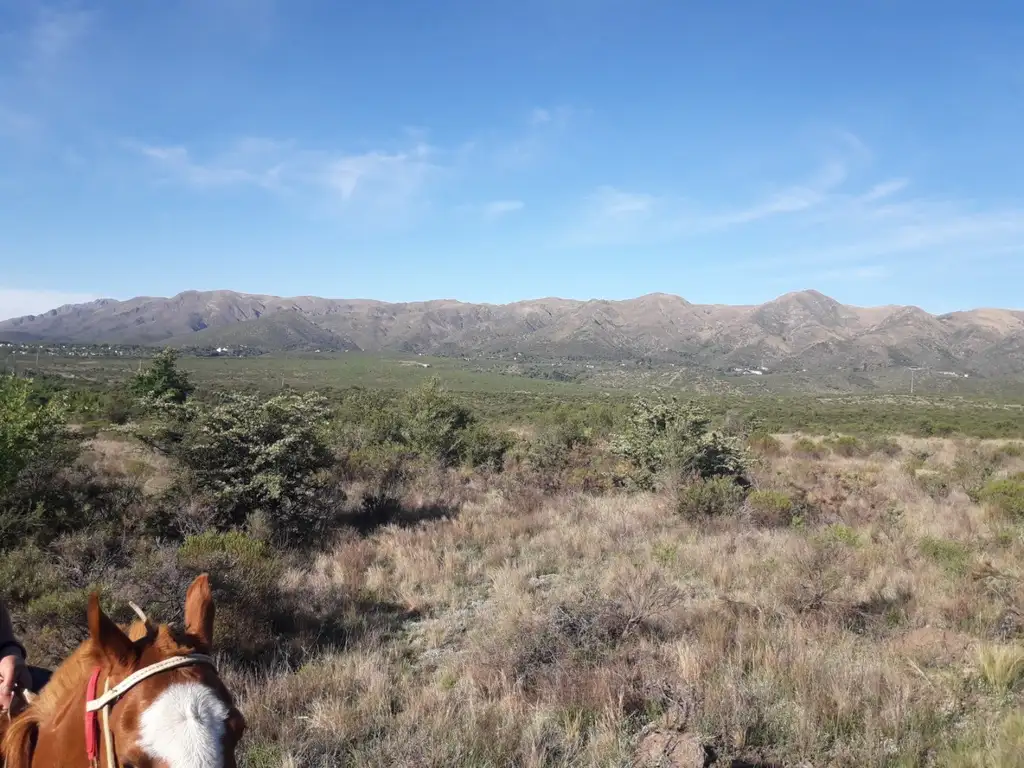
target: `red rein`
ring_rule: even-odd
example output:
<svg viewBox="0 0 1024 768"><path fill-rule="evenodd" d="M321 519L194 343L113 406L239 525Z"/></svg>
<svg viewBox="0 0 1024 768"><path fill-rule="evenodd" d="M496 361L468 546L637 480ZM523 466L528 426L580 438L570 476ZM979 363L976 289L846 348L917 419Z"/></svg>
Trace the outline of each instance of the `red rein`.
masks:
<svg viewBox="0 0 1024 768"><path fill-rule="evenodd" d="M85 739L88 758L92 765L98 765L99 755L100 728L98 718L98 711L85 711ZM99 678L101 674L101 668L97 667L93 671L89 680L85 700L90 701L97 698Z"/></svg>

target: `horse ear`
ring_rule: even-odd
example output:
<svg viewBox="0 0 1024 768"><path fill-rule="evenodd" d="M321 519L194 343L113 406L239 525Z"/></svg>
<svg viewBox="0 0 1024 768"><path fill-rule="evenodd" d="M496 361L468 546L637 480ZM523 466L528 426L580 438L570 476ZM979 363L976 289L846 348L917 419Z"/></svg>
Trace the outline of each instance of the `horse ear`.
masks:
<svg viewBox="0 0 1024 768"><path fill-rule="evenodd" d="M111 661L123 664L129 663L133 652L133 644L126 634L103 612L100 606L98 594L92 593L89 598L88 609L88 623L90 636L96 648Z"/></svg>
<svg viewBox="0 0 1024 768"><path fill-rule="evenodd" d="M203 573L194 580L187 591L184 610L185 628L187 633L199 639L207 650L212 650L215 613L215 607L212 592L210 587L208 574Z"/></svg>

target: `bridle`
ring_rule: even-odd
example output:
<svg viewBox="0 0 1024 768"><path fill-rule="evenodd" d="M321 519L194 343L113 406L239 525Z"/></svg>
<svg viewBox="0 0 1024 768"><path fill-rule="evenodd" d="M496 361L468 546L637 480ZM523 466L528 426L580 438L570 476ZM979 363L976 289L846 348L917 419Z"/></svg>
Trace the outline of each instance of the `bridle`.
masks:
<svg viewBox="0 0 1024 768"><path fill-rule="evenodd" d="M97 697L100 676L103 671L101 667L96 667L90 676L86 694L85 717L85 737L87 754L92 768L99 768L99 742L101 729L99 720L102 719L102 732L107 755L107 768L118 768L109 720L109 714L117 700L142 681L166 671L182 667L203 664L216 668L213 658L204 654L195 653L186 655L171 657L138 670L113 687L109 688L109 676L104 682L104 692Z"/></svg>

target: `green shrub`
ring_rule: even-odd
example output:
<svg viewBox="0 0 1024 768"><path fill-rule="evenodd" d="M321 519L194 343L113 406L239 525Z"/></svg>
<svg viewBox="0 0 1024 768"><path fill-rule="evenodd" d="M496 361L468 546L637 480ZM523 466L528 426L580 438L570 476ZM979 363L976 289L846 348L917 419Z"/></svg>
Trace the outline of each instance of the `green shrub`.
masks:
<svg viewBox="0 0 1024 768"><path fill-rule="evenodd" d="M822 533L822 537L824 541L830 544L839 544L850 547L856 547L860 546L860 538L856 531L847 525L840 523L835 523L826 527Z"/></svg>
<svg viewBox="0 0 1024 768"><path fill-rule="evenodd" d="M684 474L696 474L705 479L722 477L744 479L747 471L748 457L739 438L728 436L716 431L710 431L679 442L674 446L676 450L675 464Z"/></svg>
<svg viewBox="0 0 1024 768"><path fill-rule="evenodd" d="M426 458L435 459L445 465L455 465L463 455L465 433L475 420L469 409L458 403L442 388L438 379L434 378L408 394L403 401L400 411L401 418L398 428L400 442L414 452Z"/></svg>
<svg viewBox="0 0 1024 768"><path fill-rule="evenodd" d="M155 356L151 364L140 372L132 379L129 390L138 398L146 402L184 404L194 391L194 387L187 375L177 367L178 352L172 349L166 349Z"/></svg>
<svg viewBox="0 0 1024 768"><path fill-rule="evenodd" d="M791 522L795 507L794 500L786 493L778 490L762 489L751 491L746 498L746 506L754 522L760 525L787 525Z"/></svg>
<svg viewBox="0 0 1024 768"><path fill-rule="evenodd" d="M1024 521L1024 474L1019 474L1013 477L990 480L979 493L979 499L1000 514L1017 521Z"/></svg>
<svg viewBox="0 0 1024 768"><path fill-rule="evenodd" d="M918 434L927 437L933 436L940 437L949 437L957 432L957 427L944 421L938 422L933 421L930 419L923 419L918 425Z"/></svg>
<svg viewBox="0 0 1024 768"><path fill-rule="evenodd" d="M222 555L230 557L236 562L253 563L270 558L272 554L271 547L266 540L253 537L238 531L221 532L207 531L200 534L187 536L178 549L179 556L187 562L191 562L201 569L203 558L215 558Z"/></svg>
<svg viewBox="0 0 1024 768"><path fill-rule="evenodd" d="M527 465L535 471L548 476L547 480L553 480L551 476L561 472L570 466L577 459L581 449L589 444L591 438L583 426L578 420L563 420L550 427L546 428L533 440L526 447L524 459Z"/></svg>
<svg viewBox="0 0 1024 768"><path fill-rule="evenodd" d="M78 443L66 429L66 406L61 398L48 398L45 403L32 402L32 381L8 376L0 376L0 497L10 489L23 471L33 465L56 461L60 467L70 465L78 451Z"/></svg>
<svg viewBox="0 0 1024 768"><path fill-rule="evenodd" d="M916 485L929 496L935 499L944 498L950 494L953 484L945 469L937 469L919 468L914 471L912 476Z"/></svg>
<svg viewBox="0 0 1024 768"><path fill-rule="evenodd" d="M712 477L705 479L697 479L693 482L682 486L678 491L677 506L678 512L685 517L691 519L718 517L734 514L738 509L744 498L745 490L735 482L735 479L727 477Z"/></svg>
<svg viewBox="0 0 1024 768"><path fill-rule="evenodd" d="M317 474L335 462L327 443L326 428L330 416L325 399L316 393L279 395L264 401L253 395L226 392L211 406L190 401L169 411L172 419L163 425L164 433L158 441L179 462L184 474L182 486L207 499L214 510L210 523L220 531L244 526L254 514L260 517L275 539L296 541L317 536L330 521L330 510L323 510L318 493L321 488Z"/></svg>
<svg viewBox="0 0 1024 768"><path fill-rule="evenodd" d="M825 455L826 449L822 444L807 437L800 437L795 442L793 446L793 454L806 458L820 459Z"/></svg>
<svg viewBox="0 0 1024 768"><path fill-rule="evenodd" d="M828 441L830 449L837 455L845 457L857 457L865 454L865 447L859 439L853 436L847 435L843 435Z"/></svg>
<svg viewBox="0 0 1024 768"><path fill-rule="evenodd" d="M896 457L902 452L902 448L896 440L887 436L869 438L866 444L866 449L869 454L880 454L890 458Z"/></svg>
<svg viewBox="0 0 1024 768"><path fill-rule="evenodd" d="M651 488L655 486L657 476L669 468L683 475L695 474L703 478L726 477L743 478L747 472L748 457L741 439L711 429L711 419L706 411L695 404L682 404L674 399L653 401L637 398L625 429L613 442L613 451L628 461L632 467L632 480L640 488Z"/></svg>
<svg viewBox="0 0 1024 768"><path fill-rule="evenodd" d="M1020 442L1011 442L999 447L996 451L997 457L1008 458L1019 458L1024 457L1024 443Z"/></svg>
<svg viewBox="0 0 1024 768"><path fill-rule="evenodd" d="M132 418L135 413L135 405L133 400L128 393L119 390L113 393L106 402L103 415L110 423L118 426L127 424Z"/></svg>
<svg viewBox="0 0 1024 768"><path fill-rule="evenodd" d="M967 546L957 541L927 536L922 539L919 545L920 550L923 555L933 561L950 574L956 576L962 576L967 573L970 562L970 551Z"/></svg>
<svg viewBox="0 0 1024 768"><path fill-rule="evenodd" d="M54 394L39 398L28 380L0 376L0 550L9 549L30 542L45 544L63 534L116 521L129 524L136 517L127 511L137 502L138 493L75 463L81 448L81 436L66 429L65 399Z"/></svg>
<svg viewBox="0 0 1024 768"><path fill-rule="evenodd" d="M977 450L965 454L957 454L951 469L951 479L962 488L973 501L978 502L983 488L996 470L997 458Z"/></svg>
<svg viewBox="0 0 1024 768"><path fill-rule="evenodd" d="M467 428L461 439L462 458L465 464L473 468L484 468L497 471L502 469L506 455L515 444L515 437L508 432L492 430L481 424L477 423Z"/></svg>
<svg viewBox="0 0 1024 768"><path fill-rule="evenodd" d="M492 431L480 424L470 409L457 401L443 389L436 376L396 401L392 401L377 393L356 392L345 399L342 414L344 422L357 424L359 435L347 435L349 448L360 449L375 445L390 445L402 452L449 467L462 463L475 467L501 468L506 453L513 444L510 434Z"/></svg>

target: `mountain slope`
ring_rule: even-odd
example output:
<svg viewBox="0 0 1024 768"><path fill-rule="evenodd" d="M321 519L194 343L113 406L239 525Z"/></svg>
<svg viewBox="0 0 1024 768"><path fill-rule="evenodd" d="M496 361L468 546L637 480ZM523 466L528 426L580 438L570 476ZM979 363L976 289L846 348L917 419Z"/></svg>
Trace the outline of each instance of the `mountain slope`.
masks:
<svg viewBox="0 0 1024 768"><path fill-rule="evenodd" d="M863 308L844 305L814 290L790 293L759 306L696 305L676 296L653 294L624 301L541 299L503 305L471 304L450 300L404 303L242 294L229 291L188 291L170 298L140 297L126 301L103 300L62 307L46 313L0 322L0 339L15 341L60 341L225 346L244 344L270 350L301 349L387 351L459 355L513 355L621 360L642 358L717 368L764 366L777 370L859 370L899 366L924 366L943 370L998 375L1024 373L1024 311L982 309L935 316L915 307L894 306Z"/></svg>
<svg viewBox="0 0 1024 768"><path fill-rule="evenodd" d="M208 347L249 347L272 351L320 350L325 351L354 351L359 349L357 345L324 328L315 324L296 309L275 311L244 322L205 328L196 332L171 338L163 343L173 346Z"/></svg>

